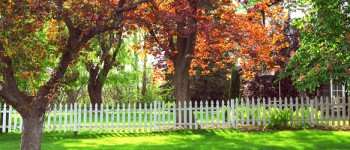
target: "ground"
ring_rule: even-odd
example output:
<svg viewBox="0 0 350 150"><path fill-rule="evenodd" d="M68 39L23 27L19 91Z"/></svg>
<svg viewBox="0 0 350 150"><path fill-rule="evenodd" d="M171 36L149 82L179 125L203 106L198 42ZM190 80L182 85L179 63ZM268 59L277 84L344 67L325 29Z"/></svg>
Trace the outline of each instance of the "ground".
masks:
<svg viewBox="0 0 350 150"><path fill-rule="evenodd" d="M309 130L280 131L258 132L243 132L235 130L181 130L179 131L173 131L149 133L91 133L87 132L83 133L78 133L77 137L70 133L44 133L42 147L43 150L59 150L63 149L72 150L112 150L116 149L120 150L129 149L147 149L152 150L171 149L190 149L206 150L241 149L350 149L350 131L331 131ZM6 150L19 149L20 143L20 133L7 133L5 134L0 134L0 150Z"/></svg>

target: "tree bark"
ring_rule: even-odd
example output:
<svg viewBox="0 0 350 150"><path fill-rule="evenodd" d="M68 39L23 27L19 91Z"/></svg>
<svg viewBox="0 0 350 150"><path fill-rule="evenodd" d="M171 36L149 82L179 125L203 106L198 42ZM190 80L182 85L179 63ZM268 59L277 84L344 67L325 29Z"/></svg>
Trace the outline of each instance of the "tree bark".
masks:
<svg viewBox="0 0 350 150"><path fill-rule="evenodd" d="M232 99L239 98L240 92L240 78L239 71L234 65L232 68L230 83L229 94L229 99Z"/></svg>
<svg viewBox="0 0 350 150"><path fill-rule="evenodd" d="M147 67L146 69L147 65L147 56L145 53L143 64L144 62L143 67L143 74L142 85L142 89L141 93L143 97L143 99L145 99L144 97L146 93L147 85Z"/></svg>
<svg viewBox="0 0 350 150"><path fill-rule="evenodd" d="M90 73L89 79L88 90L89 95L90 99L90 101L94 107L97 103L99 109L102 103L102 89L103 85L100 80L98 76L98 69L90 69L89 73Z"/></svg>
<svg viewBox="0 0 350 150"><path fill-rule="evenodd" d="M31 117L33 116L23 117L23 129L21 139L21 150L39 150L41 149L43 122L43 117L45 113L42 113L38 115L40 116Z"/></svg>

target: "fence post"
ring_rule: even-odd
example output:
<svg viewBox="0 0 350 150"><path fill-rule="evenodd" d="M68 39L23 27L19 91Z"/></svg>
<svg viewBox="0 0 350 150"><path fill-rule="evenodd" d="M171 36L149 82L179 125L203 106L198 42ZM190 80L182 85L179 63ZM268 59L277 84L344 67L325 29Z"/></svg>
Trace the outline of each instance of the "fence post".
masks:
<svg viewBox="0 0 350 150"><path fill-rule="evenodd" d="M210 109L211 113L211 119L210 120L211 124L211 128L214 128L215 118L214 113L215 115L214 108L214 102L212 99L210 105L211 105Z"/></svg>
<svg viewBox="0 0 350 150"><path fill-rule="evenodd" d="M138 127L138 131L141 132L142 124L142 106L140 102L139 105L139 112L138 110L139 116L139 120ZM113 112L114 114L114 111ZM113 114L113 116L114 116L114 115Z"/></svg>
<svg viewBox="0 0 350 150"><path fill-rule="evenodd" d="M7 126L8 124L8 132L11 132L11 128L12 116L12 107L13 106L9 105L9 109L7 117L8 116Z"/></svg>
<svg viewBox="0 0 350 150"><path fill-rule="evenodd" d="M252 114L252 126L255 126L255 100L253 96L252 101L252 108L251 106Z"/></svg>
<svg viewBox="0 0 350 150"><path fill-rule="evenodd" d="M66 103L64 106L64 127L63 128L65 133L67 130L67 114L68 112L67 111L68 107Z"/></svg>
<svg viewBox="0 0 350 150"><path fill-rule="evenodd" d="M231 105L230 100L227 100L227 106L226 113L227 111L225 121L226 122L228 123L228 128L231 128ZM227 121L226 119L227 117Z"/></svg>
<svg viewBox="0 0 350 150"><path fill-rule="evenodd" d="M248 97L246 99L246 114L247 118L246 123L248 125L250 125L250 108L251 110L250 105L250 101Z"/></svg>
<svg viewBox="0 0 350 150"><path fill-rule="evenodd" d="M189 128L192 129L192 122L193 124L192 118L193 120L192 115L193 115L192 108L192 101L190 101L189 104L189 120L190 124L189 122Z"/></svg>
<svg viewBox="0 0 350 150"><path fill-rule="evenodd" d="M205 104L206 118L206 124L205 122L206 126L205 126L207 130L209 125L208 122L208 117L209 113L208 108L208 102L206 99Z"/></svg>
<svg viewBox="0 0 350 150"><path fill-rule="evenodd" d="M314 106L314 100L312 100L310 101L311 115L311 127L314 127L315 122L314 117L314 108L313 110Z"/></svg>
<svg viewBox="0 0 350 150"><path fill-rule="evenodd" d="M201 99L200 104L200 128L203 129L203 102Z"/></svg>
<svg viewBox="0 0 350 150"><path fill-rule="evenodd" d="M195 125L195 129L198 129L198 119L197 118L198 112L197 108L198 110L197 101L195 101L195 109L194 107L195 111L194 115L195 113L194 117L195 123L194 121Z"/></svg>
<svg viewBox="0 0 350 150"><path fill-rule="evenodd" d="M226 121L225 113L225 109L224 100L222 100L222 106L221 104L222 108L222 127L220 128L224 128L226 126L225 121L226 123L225 119Z"/></svg>
<svg viewBox="0 0 350 150"><path fill-rule="evenodd" d="M290 124L293 125L293 100L294 99L290 98Z"/></svg>

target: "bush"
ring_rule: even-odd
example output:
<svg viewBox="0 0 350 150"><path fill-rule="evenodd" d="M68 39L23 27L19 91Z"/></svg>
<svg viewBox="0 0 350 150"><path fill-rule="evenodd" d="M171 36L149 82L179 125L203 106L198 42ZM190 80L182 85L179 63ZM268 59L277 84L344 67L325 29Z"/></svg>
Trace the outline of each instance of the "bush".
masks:
<svg viewBox="0 0 350 150"><path fill-rule="evenodd" d="M277 129L284 128L288 127L288 122L290 118L290 110L288 109L286 109L282 111L279 111L275 114L270 115L269 120L270 118L270 122L268 124L267 122L267 127L271 129Z"/></svg>

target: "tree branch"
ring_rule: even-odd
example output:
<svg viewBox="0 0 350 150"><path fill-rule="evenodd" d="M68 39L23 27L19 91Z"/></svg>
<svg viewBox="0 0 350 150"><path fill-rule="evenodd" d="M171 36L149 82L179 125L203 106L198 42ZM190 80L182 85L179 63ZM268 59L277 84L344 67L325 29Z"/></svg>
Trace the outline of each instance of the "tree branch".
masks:
<svg viewBox="0 0 350 150"><path fill-rule="evenodd" d="M2 71L4 76L5 82L6 83L0 82L0 83L2 87L2 90L0 90L0 95L6 99L4 100L10 103L15 103L22 99L15 98L18 96L23 95L24 95L18 88L18 86L15 79L14 74L12 63L12 59L4 54L6 53L4 45L0 42L0 58L4 64L3 65Z"/></svg>

